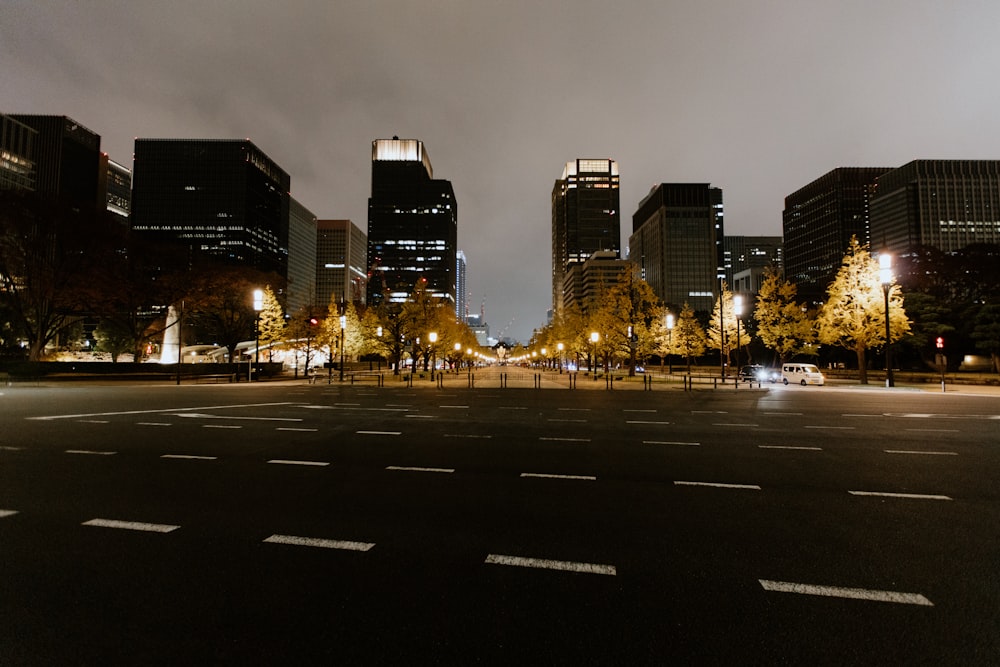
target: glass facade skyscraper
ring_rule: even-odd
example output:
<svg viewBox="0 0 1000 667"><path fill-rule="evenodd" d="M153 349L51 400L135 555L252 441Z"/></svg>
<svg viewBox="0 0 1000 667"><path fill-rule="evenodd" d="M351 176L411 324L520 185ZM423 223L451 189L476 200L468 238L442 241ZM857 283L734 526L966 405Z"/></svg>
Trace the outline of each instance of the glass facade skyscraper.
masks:
<svg viewBox="0 0 1000 667"><path fill-rule="evenodd" d="M367 303L378 306L385 298L393 302L404 302L410 297L418 281L425 280L427 293L447 302L453 310L456 306L457 204L451 182L435 178L427 152L422 141L395 138L372 141L372 179L368 218L368 268Z"/></svg>

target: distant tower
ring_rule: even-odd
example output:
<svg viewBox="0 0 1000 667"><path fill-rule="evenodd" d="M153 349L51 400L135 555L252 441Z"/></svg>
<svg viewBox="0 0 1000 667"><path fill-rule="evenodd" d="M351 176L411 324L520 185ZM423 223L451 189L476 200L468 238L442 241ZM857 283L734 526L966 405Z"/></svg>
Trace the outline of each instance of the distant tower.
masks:
<svg viewBox="0 0 1000 667"><path fill-rule="evenodd" d="M430 161L422 141L396 138L372 141L372 179L368 218L368 304L378 306L387 292L389 301L402 302L408 299L418 281L425 280L428 293L449 303L453 309L456 305L457 204L451 182L434 178Z"/></svg>
<svg viewBox="0 0 1000 667"><path fill-rule="evenodd" d="M554 314L563 309L563 285L566 274L572 264L581 264L597 251L614 252L616 257L620 257L620 214L619 173L617 161L608 159L579 159L566 163L561 179L556 180L552 192L552 304Z"/></svg>
<svg viewBox="0 0 1000 667"><path fill-rule="evenodd" d="M467 263L464 251L458 250L456 254L456 316L459 321L464 321L468 315L467 280L466 272L467 270Z"/></svg>
<svg viewBox="0 0 1000 667"><path fill-rule="evenodd" d="M337 302L344 301L361 303L365 300L367 284L367 238L363 231L350 220L318 220L316 259L316 305L323 307L330 303L332 296Z"/></svg>

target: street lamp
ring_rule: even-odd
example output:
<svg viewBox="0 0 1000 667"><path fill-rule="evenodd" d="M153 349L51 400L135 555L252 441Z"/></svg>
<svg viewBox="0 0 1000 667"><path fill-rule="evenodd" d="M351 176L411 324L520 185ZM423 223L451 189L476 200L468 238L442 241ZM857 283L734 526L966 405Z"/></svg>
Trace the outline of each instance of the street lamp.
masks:
<svg viewBox="0 0 1000 667"><path fill-rule="evenodd" d="M720 341L720 356L721 376L724 381L726 375L725 343L724 310L724 297L725 285L724 281L720 280L719 314L720 320L719 335Z"/></svg>
<svg viewBox="0 0 1000 667"><path fill-rule="evenodd" d="M436 349L435 344L437 340L438 336L436 332L429 332L428 339L431 345L432 356L431 369L431 373L430 378L433 382L435 375L434 377L436 362Z"/></svg>
<svg viewBox="0 0 1000 667"><path fill-rule="evenodd" d="M346 331L346 315L341 315L339 319L340 327L341 331L340 340L340 382L343 382L344 378L345 349Z"/></svg>
<svg viewBox="0 0 1000 667"><path fill-rule="evenodd" d="M564 344L561 342L557 343L557 348L559 359L558 358L559 369L560 375L563 369L562 358L564 348Z"/></svg>
<svg viewBox="0 0 1000 667"><path fill-rule="evenodd" d="M736 381L738 384L739 376L741 347L740 334L740 320L742 315L743 301L742 295L737 294L733 296L734 306L734 313L736 318L737 328L737 337L736 335L737 348L736 361L735 366L737 370L737 377Z"/></svg>
<svg viewBox="0 0 1000 667"><path fill-rule="evenodd" d="M668 365L668 373L672 375L672 333L675 323L675 319L673 313L668 313L666 316L666 325L668 332L668 347L667 351ZM662 364L661 369L662 371Z"/></svg>
<svg viewBox="0 0 1000 667"><path fill-rule="evenodd" d="M253 308L255 312L254 328L255 338L255 357L254 366L259 374L259 323L261 311L263 310L263 302L264 294L262 289L255 289L253 292ZM253 378L253 374L251 374L251 381Z"/></svg>
<svg viewBox="0 0 1000 667"><path fill-rule="evenodd" d="M591 368L594 380L596 381L597 377L596 368L594 368L597 364L597 344L600 340L600 336L598 332L593 331L590 336L590 340L592 344L593 350L593 357L592 368Z"/></svg>
<svg viewBox="0 0 1000 667"><path fill-rule="evenodd" d="M889 296L893 279L892 268L892 256L888 253L881 253L879 256L879 264L880 268L879 272L884 294L885 326L885 354L886 376L886 387L894 387L894 379L891 361L890 338L890 333Z"/></svg>

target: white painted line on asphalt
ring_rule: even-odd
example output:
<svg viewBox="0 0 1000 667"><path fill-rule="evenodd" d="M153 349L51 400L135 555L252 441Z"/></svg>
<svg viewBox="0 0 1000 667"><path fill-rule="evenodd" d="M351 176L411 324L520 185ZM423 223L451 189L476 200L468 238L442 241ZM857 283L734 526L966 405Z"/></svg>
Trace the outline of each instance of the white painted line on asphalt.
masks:
<svg viewBox="0 0 1000 667"><path fill-rule="evenodd" d="M201 426L202 428L225 429L242 429L243 427L239 425L222 425L206 424Z"/></svg>
<svg viewBox="0 0 1000 667"><path fill-rule="evenodd" d="M884 417L884 414L870 414L866 413L862 414L854 413L841 414L841 416L846 417L859 417L863 418L874 417Z"/></svg>
<svg viewBox="0 0 1000 667"><path fill-rule="evenodd" d="M616 576L617 572L615 566L611 565L532 558L505 555L489 554L484 563L539 569L545 569L570 572Z"/></svg>
<svg viewBox="0 0 1000 667"><path fill-rule="evenodd" d="M0 510L0 518L4 518L12 516L19 513L17 512L19 511L11 510Z"/></svg>
<svg viewBox="0 0 1000 667"><path fill-rule="evenodd" d="M701 442L693 442L671 441L660 441L644 440L642 444L663 445L688 446L701 446Z"/></svg>
<svg viewBox="0 0 1000 667"><path fill-rule="evenodd" d="M217 409L223 409L291 405L294 403L288 402L280 402L278 403L268 403L246 404L224 405L206 406L185 408L138 410L111 412L76 414L41 416L43 417L30 417L25 419L32 420L50 420L80 418L104 416L168 413L174 414L187 411Z"/></svg>
<svg viewBox="0 0 1000 667"><path fill-rule="evenodd" d="M106 424L111 422L108 420L99 420L93 419L85 420L81 419L76 421L79 423Z"/></svg>
<svg viewBox="0 0 1000 667"><path fill-rule="evenodd" d="M435 415L429 415L411 414L407 414L404 418L427 419L434 419L438 417Z"/></svg>
<svg viewBox="0 0 1000 667"><path fill-rule="evenodd" d="M763 412L762 414L770 416L801 416L804 414L800 412Z"/></svg>
<svg viewBox="0 0 1000 667"><path fill-rule="evenodd" d="M326 405L299 405L298 407L308 409L331 410L356 411L392 412L407 412L408 408L393 408L387 407L383 408L371 407L328 406Z"/></svg>
<svg viewBox="0 0 1000 667"><path fill-rule="evenodd" d="M807 595L833 597L924 606L935 606L925 596L918 594L856 588L835 587L766 580L758 580L763 588L768 591L802 594Z"/></svg>
<svg viewBox="0 0 1000 667"><path fill-rule="evenodd" d="M961 431L958 429L934 429L926 428L922 429L914 428L904 429L904 431L914 432L947 433L957 433Z"/></svg>
<svg viewBox="0 0 1000 667"><path fill-rule="evenodd" d="M519 406L515 407L507 406L498 406L500 407L497 409L503 410L525 410L528 408Z"/></svg>
<svg viewBox="0 0 1000 667"><path fill-rule="evenodd" d="M362 430L358 430L355 434L368 435L388 435L397 436L402 434L398 431L376 431Z"/></svg>
<svg viewBox="0 0 1000 667"><path fill-rule="evenodd" d="M9 451L21 451L24 449L20 447L8 446L0 446L0 450Z"/></svg>
<svg viewBox="0 0 1000 667"><path fill-rule="evenodd" d="M302 422L303 418L267 417L258 417L236 416L216 415L200 413L184 413L174 415L182 418L205 419L236 420L259 421Z"/></svg>
<svg viewBox="0 0 1000 667"><path fill-rule="evenodd" d="M70 454L92 455L105 456L109 456L117 453L113 451L103 451L83 450L71 449L69 450L65 450L65 453Z"/></svg>
<svg viewBox="0 0 1000 667"><path fill-rule="evenodd" d="M519 477L526 478L540 478L557 479L572 480L595 481L597 480L597 476L572 475L538 473L521 473Z"/></svg>
<svg viewBox="0 0 1000 667"><path fill-rule="evenodd" d="M309 466L320 467L330 466L329 462L310 461L302 460L271 459L266 462L270 464L289 465Z"/></svg>
<svg viewBox="0 0 1000 667"><path fill-rule="evenodd" d="M574 438L552 437L539 437L539 440L544 441L551 441L574 442L590 442L590 438Z"/></svg>
<svg viewBox="0 0 1000 667"><path fill-rule="evenodd" d="M687 486L698 486L733 489L761 490L761 487L757 485L745 484L716 483L706 482L684 481L674 481L674 485Z"/></svg>
<svg viewBox="0 0 1000 667"><path fill-rule="evenodd" d="M399 466L387 466L385 470L418 472L424 472L443 473L447 474L454 473L456 469L450 468L418 467Z"/></svg>
<svg viewBox="0 0 1000 667"><path fill-rule="evenodd" d="M550 422L575 423L587 423L587 419L575 419L553 418L548 418L547 421Z"/></svg>
<svg viewBox="0 0 1000 667"><path fill-rule="evenodd" d="M560 407L557 411L566 411L585 412L589 412L592 410L589 408L574 408Z"/></svg>
<svg viewBox="0 0 1000 667"><path fill-rule="evenodd" d="M953 500L948 496L943 495L925 494L899 493L895 492L882 492L856 491L850 490L848 494L862 496L890 497L894 498L913 499L938 500L947 501Z"/></svg>
<svg viewBox="0 0 1000 667"><path fill-rule="evenodd" d="M440 405L437 407L441 408L446 409L467 409L470 407L467 405Z"/></svg>
<svg viewBox="0 0 1000 667"><path fill-rule="evenodd" d="M158 524L107 519L93 519L83 523L84 526L89 526L122 529L148 532L169 533L181 527L177 525Z"/></svg>
<svg viewBox="0 0 1000 667"><path fill-rule="evenodd" d="M791 446L769 445L758 445L758 448L765 449L797 450L810 451L822 451L822 447L806 446Z"/></svg>
<svg viewBox="0 0 1000 667"><path fill-rule="evenodd" d="M803 427L807 429L824 430L856 430L856 427L850 426L837 426L815 425L807 425Z"/></svg>
<svg viewBox="0 0 1000 667"><path fill-rule="evenodd" d="M731 427L756 427L759 425L752 423L713 423L712 426Z"/></svg>
<svg viewBox="0 0 1000 667"><path fill-rule="evenodd" d="M296 546L303 546L342 550L358 551L367 552L376 545L373 543L315 538L275 534L262 541L266 543L282 544Z"/></svg>
<svg viewBox="0 0 1000 667"><path fill-rule="evenodd" d="M359 406L362 404L358 403L334 403L334 406Z"/></svg>
<svg viewBox="0 0 1000 667"><path fill-rule="evenodd" d="M141 426L150 426L165 427L172 426L172 423L156 422L136 422L136 425Z"/></svg>
<svg viewBox="0 0 1000 667"><path fill-rule="evenodd" d="M624 409L623 412L632 413L653 413L658 412L654 409Z"/></svg>
<svg viewBox="0 0 1000 667"><path fill-rule="evenodd" d="M274 430L280 431L299 432L316 432L319 430L316 428L312 428L290 427L278 427Z"/></svg>
<svg viewBox="0 0 1000 667"><path fill-rule="evenodd" d="M160 456L163 458L170 459L193 460L217 460L218 457L214 456L191 455L175 454L165 454Z"/></svg>
<svg viewBox="0 0 1000 667"><path fill-rule="evenodd" d="M387 402L386 407L393 408L407 408L412 407L412 404L388 404Z"/></svg>
<svg viewBox="0 0 1000 667"><path fill-rule="evenodd" d="M728 411L722 411L700 410L692 410L690 414L728 414Z"/></svg>
<svg viewBox="0 0 1000 667"><path fill-rule="evenodd" d="M957 456L959 453L952 451L929 451L907 450L883 450L887 453L891 454L914 455L927 455L950 456Z"/></svg>
<svg viewBox="0 0 1000 667"><path fill-rule="evenodd" d="M449 438L481 439L490 439L494 436L490 435L461 434L444 434L444 437Z"/></svg>
<svg viewBox="0 0 1000 667"><path fill-rule="evenodd" d="M627 420L626 423L629 424L638 424L661 425L669 425L673 422L665 421L655 421L633 420Z"/></svg>

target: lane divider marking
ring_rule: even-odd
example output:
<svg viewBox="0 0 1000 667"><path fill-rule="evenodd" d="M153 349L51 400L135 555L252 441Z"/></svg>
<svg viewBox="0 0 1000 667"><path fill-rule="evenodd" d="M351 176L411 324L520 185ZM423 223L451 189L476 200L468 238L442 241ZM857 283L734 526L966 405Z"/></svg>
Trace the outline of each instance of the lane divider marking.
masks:
<svg viewBox="0 0 1000 667"><path fill-rule="evenodd" d="M171 423L157 422L136 422L136 426L147 426L164 427L168 427L173 425Z"/></svg>
<svg viewBox="0 0 1000 667"><path fill-rule="evenodd" d="M662 441L644 440L642 444L661 445L688 446L701 446L701 442L693 442L671 441Z"/></svg>
<svg viewBox="0 0 1000 667"><path fill-rule="evenodd" d="M264 543L284 544L286 545L314 547L341 550L361 551L364 552L368 551L375 546L375 544L362 542L303 537L297 536L275 534L263 540Z"/></svg>
<svg viewBox="0 0 1000 667"><path fill-rule="evenodd" d="M543 559L493 554L489 554L484 563L491 564L540 569L545 569L570 572L616 576L617 571L614 565Z"/></svg>
<svg viewBox="0 0 1000 667"><path fill-rule="evenodd" d="M953 499L947 495L924 494L903 493L893 492L881 492L859 491L850 490L848 494L860 496L890 497L894 498L936 500L949 501Z"/></svg>
<svg viewBox="0 0 1000 667"><path fill-rule="evenodd" d="M400 471L421 472L446 473L450 474L455 472L455 469L449 468L419 467L399 466L386 466L386 470Z"/></svg>
<svg viewBox="0 0 1000 667"><path fill-rule="evenodd" d="M768 591L853 599L925 606L934 606L932 602L921 594L854 588L825 586L765 580L758 580L764 589Z"/></svg>
<svg viewBox="0 0 1000 667"><path fill-rule="evenodd" d="M590 438L574 438L552 437L539 437L539 440L544 441L551 441L574 442L590 442Z"/></svg>
<svg viewBox="0 0 1000 667"><path fill-rule="evenodd" d="M4 510L0 509L0 518L4 518L12 516L18 514L18 511L12 510Z"/></svg>
<svg viewBox="0 0 1000 667"><path fill-rule="evenodd" d="M761 490L760 485L743 484L719 483L688 481L674 481L674 485L685 486L700 486L720 488L735 489Z"/></svg>
<svg viewBox="0 0 1000 667"><path fill-rule="evenodd" d="M214 456L193 455L177 454L165 454L160 457L167 459L192 460L217 460L218 457Z"/></svg>
<svg viewBox="0 0 1000 667"><path fill-rule="evenodd" d="M444 437L449 438L455 438L478 439L490 439L494 436L490 435L485 435L463 434L444 434Z"/></svg>
<svg viewBox="0 0 1000 667"><path fill-rule="evenodd" d="M673 422L663 421L655 421L633 420L627 420L626 423L629 424L639 424L662 425L669 425Z"/></svg>
<svg viewBox="0 0 1000 667"><path fill-rule="evenodd" d="M277 427L276 430L279 431L302 432L315 432L319 430L316 428L309 428L287 427Z"/></svg>
<svg viewBox="0 0 1000 667"><path fill-rule="evenodd" d="M887 453L892 454L917 455L933 455L956 456L959 454L953 451L929 451L907 450L883 450Z"/></svg>
<svg viewBox="0 0 1000 667"><path fill-rule="evenodd" d="M356 434L369 435L388 435L397 436L402 434L398 431L376 431L360 430L355 432Z"/></svg>
<svg viewBox="0 0 1000 667"><path fill-rule="evenodd" d="M273 459L266 462L270 464L285 465L295 465L306 466L321 467L330 466L329 462L298 460Z"/></svg>
<svg viewBox="0 0 1000 667"><path fill-rule="evenodd" d="M806 446L792 446L770 445L758 445L758 448L765 449L797 450L808 451L822 451L822 447Z"/></svg>
<svg viewBox="0 0 1000 667"><path fill-rule="evenodd" d="M521 473L519 477L526 478L543 478L556 479L573 480L596 481L598 477L594 476L580 475L553 474L543 473Z"/></svg>
<svg viewBox="0 0 1000 667"><path fill-rule="evenodd" d="M111 456L117 453L113 451L102 451L86 450L70 449L65 451L65 453L70 454L92 455L103 456Z"/></svg>
<svg viewBox="0 0 1000 667"><path fill-rule="evenodd" d="M85 522L81 525L138 531L164 533L169 533L181 527L176 525L148 523L97 518Z"/></svg>

